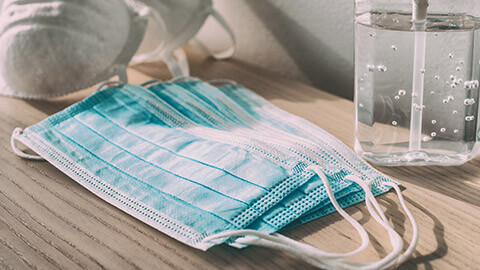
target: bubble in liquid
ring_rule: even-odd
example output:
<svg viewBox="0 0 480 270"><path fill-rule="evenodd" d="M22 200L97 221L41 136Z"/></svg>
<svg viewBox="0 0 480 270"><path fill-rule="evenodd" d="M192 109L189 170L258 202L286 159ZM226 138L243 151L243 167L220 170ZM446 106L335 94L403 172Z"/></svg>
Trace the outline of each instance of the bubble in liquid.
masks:
<svg viewBox="0 0 480 270"><path fill-rule="evenodd" d="M392 18L393 22L398 23L401 21L397 18L393 18L393 20Z"/></svg>
<svg viewBox="0 0 480 270"><path fill-rule="evenodd" d="M471 81L465 81L464 85L464 89L467 90L473 90L478 89L479 85L479 81L478 80L475 80Z"/></svg>
<svg viewBox="0 0 480 270"><path fill-rule="evenodd" d="M463 69L460 67L456 67L456 71L461 71Z"/></svg>
<svg viewBox="0 0 480 270"><path fill-rule="evenodd" d="M374 37L378 35L374 32L369 32L370 37Z"/></svg>
<svg viewBox="0 0 480 270"><path fill-rule="evenodd" d="M437 80L441 79L440 78L440 76L436 75L435 78Z"/></svg>
<svg viewBox="0 0 480 270"><path fill-rule="evenodd" d="M364 107L364 104L363 103L359 103L359 107L362 108Z"/></svg>
<svg viewBox="0 0 480 270"><path fill-rule="evenodd" d="M479 81L477 80L473 81L472 82L472 89L478 89L479 87Z"/></svg>
<svg viewBox="0 0 480 270"><path fill-rule="evenodd" d="M451 81L455 81L456 79L457 78L453 75L450 75L450 79Z"/></svg>
<svg viewBox="0 0 480 270"><path fill-rule="evenodd" d="M448 58L453 58L454 56L453 52L452 54L451 52L448 56L450 57Z"/></svg>
<svg viewBox="0 0 480 270"><path fill-rule="evenodd" d="M431 91L430 93L431 95L435 94L435 91Z"/></svg>
<svg viewBox="0 0 480 270"><path fill-rule="evenodd" d="M423 75L424 74L426 70L425 69L421 69L420 71Z"/></svg>
<svg viewBox="0 0 480 270"><path fill-rule="evenodd" d="M425 107L425 105L419 106L421 105L415 104L414 105L414 110L417 112L421 112Z"/></svg>
<svg viewBox="0 0 480 270"><path fill-rule="evenodd" d="M399 100L400 98L401 97L397 95L393 98L395 98L395 100Z"/></svg>
<svg viewBox="0 0 480 270"><path fill-rule="evenodd" d="M465 119L465 121L469 122L474 120L476 118L473 116L466 116Z"/></svg>
<svg viewBox="0 0 480 270"><path fill-rule="evenodd" d="M423 141L426 142L430 140L430 137L425 136L424 138L423 136Z"/></svg>
<svg viewBox="0 0 480 270"><path fill-rule="evenodd" d="M399 97L400 96L404 96L406 94L406 90L402 89L401 88L398 92Z"/></svg>
<svg viewBox="0 0 480 270"><path fill-rule="evenodd" d="M453 131L455 134L459 133L459 131L460 130L456 129Z"/></svg>
<svg viewBox="0 0 480 270"><path fill-rule="evenodd" d="M392 125L395 126L397 126L398 125L397 121L392 121Z"/></svg>
<svg viewBox="0 0 480 270"><path fill-rule="evenodd" d="M457 114L458 112L459 111L455 110L451 112L454 114Z"/></svg>
<svg viewBox="0 0 480 270"><path fill-rule="evenodd" d="M430 122L434 125L438 122L435 120L433 120Z"/></svg>
<svg viewBox="0 0 480 270"><path fill-rule="evenodd" d="M367 67L368 71L373 72L375 68L375 66L371 64L367 65Z"/></svg>
<svg viewBox="0 0 480 270"><path fill-rule="evenodd" d="M456 83L457 85L463 83L463 79L460 78L456 80Z"/></svg>
<svg viewBox="0 0 480 270"><path fill-rule="evenodd" d="M377 70L380 72L386 72L387 71L387 67L383 65L379 65L378 67L377 65Z"/></svg>
<svg viewBox="0 0 480 270"><path fill-rule="evenodd" d="M443 103L446 104L454 100L454 97L452 96L448 96L447 98L443 100Z"/></svg>
<svg viewBox="0 0 480 270"><path fill-rule="evenodd" d="M412 93L412 97L416 98L417 96L418 98L418 93Z"/></svg>
<svg viewBox="0 0 480 270"><path fill-rule="evenodd" d="M441 127L440 132L442 132L442 133L446 131L446 128L442 128Z"/></svg>
<svg viewBox="0 0 480 270"><path fill-rule="evenodd" d="M359 80L360 82L364 82L364 78L360 78Z"/></svg>
<svg viewBox="0 0 480 270"><path fill-rule="evenodd" d="M451 88L456 88L457 86L457 84L453 83L451 84Z"/></svg>
<svg viewBox="0 0 480 270"><path fill-rule="evenodd" d="M464 101L464 105L468 106L471 105L475 104L475 100L472 98L468 98L470 99L465 99Z"/></svg>
<svg viewBox="0 0 480 270"><path fill-rule="evenodd" d="M435 132L432 132L430 135L432 136L430 137L434 137L438 134Z"/></svg>
<svg viewBox="0 0 480 270"><path fill-rule="evenodd" d="M463 65L465 63L462 59L462 61L460 61L460 64Z"/></svg>
<svg viewBox="0 0 480 270"><path fill-rule="evenodd" d="M398 47L394 45L391 46L392 50L397 51L398 49Z"/></svg>

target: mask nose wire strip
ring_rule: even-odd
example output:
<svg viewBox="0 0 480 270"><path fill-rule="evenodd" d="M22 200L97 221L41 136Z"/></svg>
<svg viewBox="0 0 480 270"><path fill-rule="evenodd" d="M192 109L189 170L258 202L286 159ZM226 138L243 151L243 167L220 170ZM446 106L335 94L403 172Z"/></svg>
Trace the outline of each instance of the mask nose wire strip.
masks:
<svg viewBox="0 0 480 270"><path fill-rule="evenodd" d="M11 136L11 140L10 141L12 149L16 155L17 155L22 158L33 160L44 160L41 156L28 154L23 152L18 148L17 143L17 137L24 131L20 128L15 128Z"/></svg>
<svg viewBox="0 0 480 270"><path fill-rule="evenodd" d="M411 244L403 254L400 254L403 247L403 242L400 236L393 229L383 213L371 191L371 182L366 183L360 178L353 176L348 176L347 179L359 184L366 194L366 203L369 211L377 222L379 222L388 231L393 249L391 253L379 261L371 263L359 263L349 262L342 260L359 252L363 246L355 251L343 254L331 254L332 256L327 256L330 254L313 247L296 241L276 233L271 235L252 230L231 231L207 237L204 241L208 241L220 238L236 236L243 236L243 238L236 239L236 242L266 247L284 251L292 254L315 266L323 268L328 267L342 269L384 269L392 266L401 264L412 255L418 242L418 229L413 216L406 205L400 190L396 184L392 183L382 183L393 188L398 196L402 207L410 220L413 230L413 234ZM345 213L338 204L334 198L330 185L324 174L318 166L310 166L308 169L315 171L322 180L333 204L337 211L337 207L342 210L339 214ZM375 211L381 212L380 217Z"/></svg>
<svg viewBox="0 0 480 270"><path fill-rule="evenodd" d="M152 59L154 59L160 54L161 54L169 37L168 36L167 28L165 23L158 12L152 8L148 8L148 12L147 15L149 15L157 22L160 27L160 31L159 35L163 37L162 40L154 50L150 52L141 54L134 57L132 59L130 62L130 65L134 65L142 63L147 62Z"/></svg>
<svg viewBox="0 0 480 270"><path fill-rule="evenodd" d="M236 44L236 39L233 30L226 21L216 10L212 9L210 13L217 22L223 27L230 37L231 43L230 47L224 51L220 52L214 52L207 47L206 45L196 38L192 39L190 42L192 45L201 50L201 51L214 57L215 59L220 60L228 58L232 56L235 50Z"/></svg>

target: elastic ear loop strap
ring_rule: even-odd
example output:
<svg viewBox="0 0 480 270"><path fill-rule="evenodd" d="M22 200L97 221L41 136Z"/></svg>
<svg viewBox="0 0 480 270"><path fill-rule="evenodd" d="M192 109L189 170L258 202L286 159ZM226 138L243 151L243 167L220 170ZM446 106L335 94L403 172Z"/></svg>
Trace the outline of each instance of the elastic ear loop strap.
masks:
<svg viewBox="0 0 480 270"><path fill-rule="evenodd" d="M153 51L146 53L141 54L134 57L132 59L130 62L131 65L135 65L137 64L146 62L158 56L162 51L166 43L168 38L167 33L167 28L165 23L158 12L152 8L148 7L148 11L147 15L150 15L159 25L161 29L160 35L162 36L162 40L160 43Z"/></svg>
<svg viewBox="0 0 480 270"><path fill-rule="evenodd" d="M400 190L396 184L392 183L383 183L395 189L401 204L411 222L413 229L413 234L411 244L401 256L400 254L403 247L403 242L400 236L394 231L377 202L371 191L371 182L366 183L360 178L353 176L347 176L346 179L350 180L360 185L365 192L367 208L377 222L388 231L393 249L391 253L379 261L372 263L356 263L344 261L343 259L358 253L364 249L364 240L362 237L362 246L356 250L345 254L327 253L316 248L296 241L276 233L271 235L252 230L242 230L222 233L205 238L205 241L221 238L235 236L248 236L235 241L246 244L267 247L288 252L298 257L315 266L323 268L330 267L345 269L372 269L387 268L396 264L401 264L411 256L415 249L418 242L418 231L417 226L412 214L408 209L406 205ZM360 230L350 221L351 217L339 206L334 196L328 180L318 166L310 166L308 169L315 171L319 176L324 184L330 199L335 209L353 225L359 232L364 230L362 226ZM375 212L373 208L380 213L380 216Z"/></svg>
<svg viewBox="0 0 480 270"><path fill-rule="evenodd" d="M124 82L120 81L105 81L101 83L100 83L94 91L94 93L96 93L100 91L106 86L108 86L112 84L122 85L125 84Z"/></svg>
<svg viewBox="0 0 480 270"><path fill-rule="evenodd" d="M41 156L28 154L23 152L18 148L17 144L17 140L18 136L24 131L20 128L15 128L11 136L11 140L10 141L12 149L16 155L17 155L22 158L33 160L44 160Z"/></svg>
<svg viewBox="0 0 480 270"><path fill-rule="evenodd" d="M168 40L168 34L166 24L157 11L149 7L148 8L148 13L159 25L161 29L160 35L163 37L160 43L153 51L146 53L141 54L133 57L129 64L133 65L148 62L151 60L155 60L159 55L161 55ZM185 52L180 48L179 48L172 53L166 53L163 57L165 62L173 77L182 76L189 76L189 68ZM175 55L179 60L175 59Z"/></svg>
<svg viewBox="0 0 480 270"><path fill-rule="evenodd" d="M228 58L232 56L235 50L236 44L236 39L233 30L226 21L216 10L212 9L210 12L211 14L216 20L227 32L230 38L231 42L231 44L229 48L224 51L220 52L214 52L211 50L204 44L199 40L195 38L190 41L190 43L199 49L203 52L210 55L214 57L215 59L220 60Z"/></svg>
<svg viewBox="0 0 480 270"><path fill-rule="evenodd" d="M185 53L182 48L178 48L175 52L175 53L178 58L178 60L174 55L174 53L167 53L163 55L163 59L165 62L169 70L173 77L174 78L182 77L186 77L189 76L189 71L188 62L187 62Z"/></svg>

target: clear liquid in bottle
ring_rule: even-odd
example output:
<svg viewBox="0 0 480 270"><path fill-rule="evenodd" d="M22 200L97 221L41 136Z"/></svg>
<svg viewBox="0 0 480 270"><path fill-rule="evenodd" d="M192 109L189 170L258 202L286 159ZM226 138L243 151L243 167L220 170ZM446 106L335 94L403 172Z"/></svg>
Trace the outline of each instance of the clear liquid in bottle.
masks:
<svg viewBox="0 0 480 270"><path fill-rule="evenodd" d="M411 14L389 13L366 13L356 17L355 32L355 92L356 110L355 145L356 151L368 160L380 165L459 165L474 157L479 151L477 141L478 101L480 53L480 33L477 22L473 17L462 15L429 15L426 24L426 41L425 68L421 70L424 76L423 104L415 104L416 94L412 92L415 34L412 29ZM413 151L408 147L412 145L410 130L412 122L412 109L421 114L421 129L418 133L420 141L419 150Z"/></svg>

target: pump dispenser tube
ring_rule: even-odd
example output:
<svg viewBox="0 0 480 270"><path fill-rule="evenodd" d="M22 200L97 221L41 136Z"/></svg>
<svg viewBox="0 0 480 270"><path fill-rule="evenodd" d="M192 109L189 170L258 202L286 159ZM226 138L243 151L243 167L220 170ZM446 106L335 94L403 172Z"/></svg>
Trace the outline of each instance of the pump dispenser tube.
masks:
<svg viewBox="0 0 480 270"><path fill-rule="evenodd" d="M413 154L412 158L417 158L414 152L421 150L422 130L422 121L424 105L423 106L425 65L426 47L426 20L427 16L428 0L412 0L413 9L412 14L412 21L413 29L415 32L414 57L413 72L412 91L411 114L410 131L409 150Z"/></svg>

